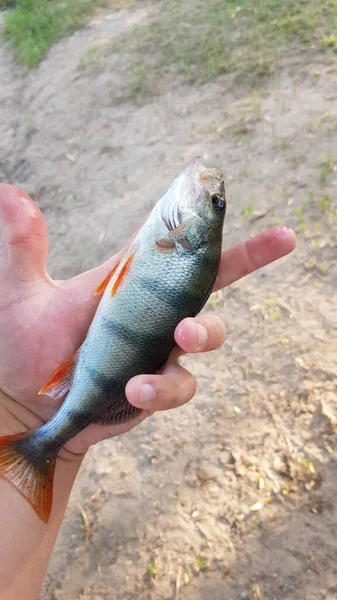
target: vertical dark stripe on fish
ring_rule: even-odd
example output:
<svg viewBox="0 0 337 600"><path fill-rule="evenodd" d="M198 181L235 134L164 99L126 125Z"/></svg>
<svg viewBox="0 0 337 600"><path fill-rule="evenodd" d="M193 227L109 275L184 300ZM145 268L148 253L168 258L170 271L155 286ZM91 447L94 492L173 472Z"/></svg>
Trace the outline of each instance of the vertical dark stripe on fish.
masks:
<svg viewBox="0 0 337 600"><path fill-rule="evenodd" d="M142 277L138 279L142 287L142 288L150 292L164 303L168 304L177 310L183 306L194 307L200 300L199 294L194 294L188 290L179 290L178 288L174 288L160 281L154 279Z"/></svg>
<svg viewBox="0 0 337 600"><path fill-rule="evenodd" d="M124 390L123 383L122 385L121 381L107 376L93 367L86 364L86 369L91 379L104 393L104 394L109 395L113 393L115 395L119 393Z"/></svg>
<svg viewBox="0 0 337 600"><path fill-rule="evenodd" d="M113 334L131 346L136 348L138 352L144 352L145 350L148 352L152 350L157 352L158 350L167 348L167 345L173 342L173 337L170 333L167 336L150 333L145 333L139 330L132 328L107 318L103 321L105 327Z"/></svg>

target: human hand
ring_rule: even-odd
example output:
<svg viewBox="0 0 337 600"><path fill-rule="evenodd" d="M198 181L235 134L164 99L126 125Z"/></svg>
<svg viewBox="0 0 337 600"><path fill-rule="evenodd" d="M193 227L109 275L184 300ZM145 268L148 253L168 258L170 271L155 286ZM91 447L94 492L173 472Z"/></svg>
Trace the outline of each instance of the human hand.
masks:
<svg viewBox="0 0 337 600"><path fill-rule="evenodd" d="M99 299L93 295L95 289L121 257L123 250L99 267L66 281L53 281L47 273L48 237L45 222L36 204L22 192L12 186L1 184L0 189L0 224L3 234L2 262L0 270L0 435L7 435L27 429L33 429L50 419L60 404L48 396L39 396L37 392L61 362L73 354L82 343L96 310ZM69 459L81 457L91 445L101 440L127 431L155 411L168 409L182 405L194 396L196 389L195 378L178 363L179 356L185 352L206 352L218 348L225 340L225 327L217 315L203 314L193 319L184 319L175 330L176 346L160 374L138 376L127 382L126 393L129 402L144 409L142 414L131 422L116 426L91 425L67 444L65 451ZM293 250L296 242L294 233L286 227L275 227L259 235L224 251L215 288L219 289L285 255ZM143 384L150 385L156 394L146 402Z"/></svg>

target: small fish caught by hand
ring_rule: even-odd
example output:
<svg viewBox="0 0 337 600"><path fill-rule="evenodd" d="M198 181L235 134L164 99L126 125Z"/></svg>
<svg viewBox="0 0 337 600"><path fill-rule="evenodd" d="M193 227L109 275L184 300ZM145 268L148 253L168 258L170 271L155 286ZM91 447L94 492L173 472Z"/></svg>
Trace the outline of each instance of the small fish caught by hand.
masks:
<svg viewBox="0 0 337 600"><path fill-rule="evenodd" d="M179 322L187 317L195 316L204 306L212 290L217 274L221 256L222 234L226 205L223 177L216 169L206 168L198 157L177 177L167 192L154 207L148 219L130 243L122 258L95 292L102 297L84 342L75 355L65 360L39 392L57 399L67 396L61 407L48 422L36 430L0 438L0 477L10 481L29 502L43 521L48 523L52 505L54 470L58 453L67 442L92 423L117 424L131 420L142 411L126 401L125 390L127 382L136 375L156 372L162 367L175 345L174 332Z"/></svg>

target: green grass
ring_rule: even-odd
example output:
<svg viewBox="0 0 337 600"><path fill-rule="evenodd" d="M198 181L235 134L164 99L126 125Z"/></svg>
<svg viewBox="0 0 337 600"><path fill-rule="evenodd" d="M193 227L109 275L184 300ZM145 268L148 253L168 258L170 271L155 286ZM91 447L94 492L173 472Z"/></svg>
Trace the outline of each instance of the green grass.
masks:
<svg viewBox="0 0 337 600"><path fill-rule="evenodd" d="M119 36L110 51L118 57L123 56L124 74L124 89L122 94L128 99L160 93L165 82L165 75L176 76L188 82L206 82L223 73L233 73L236 78L247 82L254 87L259 87L261 81L272 74L276 68L283 51L288 52L290 44L301 45L308 48L317 47L333 55L336 48L337 10L337 0L206 0L161 0L153 3L154 9L145 20L126 34ZM86 16L102 4L104 0L17 0L15 9L6 16L5 32L19 61L28 66L36 66L50 48L60 37L81 25ZM115 8L133 4L132 0L116 0ZM0 0L2 4L13 4L13 0Z"/></svg>
<svg viewBox="0 0 337 600"><path fill-rule="evenodd" d="M301 45L309 49L315 47L333 53L337 23L337 0L207 0L166 0L156 14L134 28L131 35L122 37L114 47L115 52L122 53L130 66L130 72L139 73L139 77L130 81L129 96L146 95L146 89L161 91L164 76L175 74L188 82L206 82L223 73L233 73L239 79L247 82L254 87L258 87L263 79L270 76L276 68L283 51L289 51L289 44Z"/></svg>
<svg viewBox="0 0 337 600"><path fill-rule="evenodd" d="M333 35L333 34L328 36L323 39L323 43L325 47L329 47L333 48L336 53L337 51L337 35Z"/></svg>
<svg viewBox="0 0 337 600"><path fill-rule="evenodd" d="M208 567L208 561L205 557L201 555L197 555L196 558L196 563L197 567L201 570L206 570Z"/></svg>
<svg viewBox="0 0 337 600"><path fill-rule="evenodd" d="M251 204L250 204L241 210L240 215L242 217L246 217L251 218L254 214L255 210L253 205Z"/></svg>
<svg viewBox="0 0 337 600"><path fill-rule="evenodd" d="M327 152L325 156L321 158L320 163L320 179L323 186L326 186L329 182L332 174L335 168L335 161L334 157L331 152Z"/></svg>
<svg viewBox="0 0 337 600"><path fill-rule="evenodd" d="M0 6L15 5L14 9L7 14L5 21L4 32L5 36L10 42L17 59L21 63L29 67L35 67L43 59L50 47L64 35L81 26L86 17L97 8L105 4L104 0L66 0L62 1L56 0L12 0L0 0ZM114 3L115 8L121 8L125 3L121 0Z"/></svg>
<svg viewBox="0 0 337 600"><path fill-rule="evenodd" d="M326 195L319 201L319 205L322 212L323 213L327 212L329 210L331 203L331 198L327 195Z"/></svg>
<svg viewBox="0 0 337 600"><path fill-rule="evenodd" d="M147 570L148 575L152 576L153 577L158 574L158 569L156 565L153 562L148 565Z"/></svg>

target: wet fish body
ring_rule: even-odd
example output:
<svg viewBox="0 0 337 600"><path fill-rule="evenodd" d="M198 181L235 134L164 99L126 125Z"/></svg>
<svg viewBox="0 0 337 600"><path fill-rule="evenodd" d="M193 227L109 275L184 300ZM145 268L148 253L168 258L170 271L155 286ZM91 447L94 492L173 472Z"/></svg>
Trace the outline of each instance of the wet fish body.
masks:
<svg viewBox="0 0 337 600"><path fill-rule="evenodd" d="M76 354L63 363L41 390L58 399L68 394L62 406L50 421L35 431L0 439L0 475L13 483L32 505L42 519L48 522L52 501L52 481L56 457L61 447L91 423L121 423L132 419L142 411L130 405L125 396L125 387L128 381L137 374L156 372L165 362L174 345L174 332L177 325L185 317L194 316L201 310L210 295L218 270L221 253L223 220L226 206L223 178L217 170L205 168L198 157L179 176L154 208L146 222L132 241L121 260L98 289L103 295L84 342Z"/></svg>

